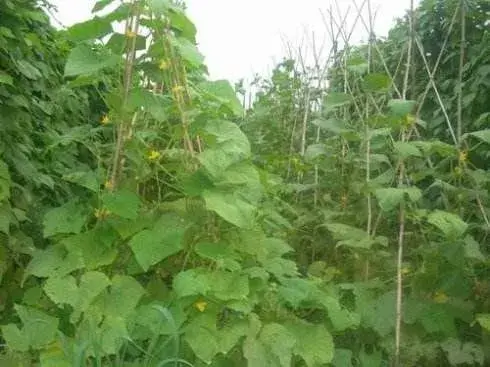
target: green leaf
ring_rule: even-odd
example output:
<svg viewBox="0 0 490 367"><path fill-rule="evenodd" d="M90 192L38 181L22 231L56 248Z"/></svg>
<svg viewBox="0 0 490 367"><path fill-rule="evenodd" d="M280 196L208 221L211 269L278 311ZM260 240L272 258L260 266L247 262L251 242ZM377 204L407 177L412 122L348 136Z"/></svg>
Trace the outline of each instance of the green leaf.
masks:
<svg viewBox="0 0 490 367"><path fill-rule="evenodd" d="M307 161L311 161L323 155L326 155L327 152L324 144L312 144L307 147L305 154L305 158Z"/></svg>
<svg viewBox="0 0 490 367"><path fill-rule="evenodd" d="M322 324L315 325L300 321L292 323L288 323L284 326L294 335L296 342L293 353L300 356L305 362L307 366L312 367L324 365L332 362L334 354L334 346L333 339L331 335Z"/></svg>
<svg viewBox="0 0 490 367"><path fill-rule="evenodd" d="M168 114L166 108L168 102L165 97L160 94L155 94L148 90L141 88L133 88L129 95L128 102L128 108L132 110L138 110L142 107L145 112L147 112L154 118L158 121L163 122L168 118Z"/></svg>
<svg viewBox="0 0 490 367"><path fill-rule="evenodd" d="M3 201L10 198L11 177L10 176L9 169L6 163L1 160L0 161L0 201Z"/></svg>
<svg viewBox="0 0 490 367"><path fill-rule="evenodd" d="M423 157L423 154L415 144L411 142L394 142L394 147L395 151L399 156L400 158L405 159L411 157Z"/></svg>
<svg viewBox="0 0 490 367"><path fill-rule="evenodd" d="M71 201L60 207L52 209L45 214L43 222L44 230L44 237L49 237L60 234L80 233L87 220L85 208L75 201Z"/></svg>
<svg viewBox="0 0 490 367"><path fill-rule="evenodd" d="M400 204L404 202L406 196L411 202L415 202L419 201L422 197L422 193L419 188L413 187L410 188L384 188L376 190L375 193L377 199L380 206L383 211L390 211L394 209L399 208Z"/></svg>
<svg viewBox="0 0 490 367"><path fill-rule="evenodd" d="M351 350L347 349L337 349L336 347L334 358L332 362L333 366L338 367L353 367L352 362L353 354Z"/></svg>
<svg viewBox="0 0 490 367"><path fill-rule="evenodd" d="M243 113L243 108L241 104L236 95L235 91L231 85L228 80L218 80L216 81L206 81L199 84L199 88L204 94L218 102L223 106L227 107L234 115L241 116Z"/></svg>
<svg viewBox="0 0 490 367"><path fill-rule="evenodd" d="M80 260L84 267L88 269L95 269L112 264L117 256L117 250L113 245L117 238L117 235L111 227L103 225L99 225L91 230L83 232L83 233L63 239L62 242L68 251L70 256Z"/></svg>
<svg viewBox="0 0 490 367"><path fill-rule="evenodd" d="M215 120L207 123L203 133L210 147L199 155L198 159L208 172L215 178L220 178L224 171L234 164L249 158L251 154L251 148L247 137L240 129L237 125L228 121L223 121Z"/></svg>
<svg viewBox="0 0 490 367"><path fill-rule="evenodd" d="M128 38L126 35L119 33L113 33L111 37L107 42L106 47L111 50L115 54L120 54L124 52L129 44L133 44L128 42ZM138 51L145 50L147 41L146 37L139 34L135 36L135 50Z"/></svg>
<svg viewBox="0 0 490 367"><path fill-rule="evenodd" d="M62 178L67 181L77 184L90 190L94 192L98 192L100 185L97 175L94 171L82 171L80 172L76 172L65 174Z"/></svg>
<svg viewBox="0 0 490 367"><path fill-rule="evenodd" d="M92 75L104 69L114 67L121 62L121 57L107 52L98 51L87 45L81 44L71 50L70 54L69 54L65 68L65 77L72 77L82 75Z"/></svg>
<svg viewBox="0 0 490 367"><path fill-rule="evenodd" d="M192 66L196 68L202 66L204 60L204 56L200 53L195 44L187 39L182 37L172 37L171 40L172 45L176 48L181 57L186 61Z"/></svg>
<svg viewBox="0 0 490 367"><path fill-rule="evenodd" d="M104 314L115 317L126 319L134 312L141 298L145 294L145 290L137 280L129 276L116 275L112 279L109 291L104 296L103 305L104 303Z"/></svg>
<svg viewBox="0 0 490 367"><path fill-rule="evenodd" d="M275 323L265 324L260 333L259 339L269 352L277 358L281 367L290 367L294 348L296 347L296 338L287 328L282 325Z"/></svg>
<svg viewBox="0 0 490 367"><path fill-rule="evenodd" d="M247 337L243 345L243 354L247 361L247 367L276 367L280 366L279 361L269 354L266 348L260 341L256 339L251 337Z"/></svg>
<svg viewBox="0 0 490 367"><path fill-rule="evenodd" d="M11 324L2 326L2 334L6 341L9 348L22 352L27 352L30 348L35 349L41 349L54 342L57 336L59 320L36 309L19 305L15 305L14 307L23 324L22 329L18 329L17 325Z"/></svg>
<svg viewBox="0 0 490 367"><path fill-rule="evenodd" d="M207 364L211 364L214 356L219 352L218 347L216 324L216 317L212 314L204 313L195 318L187 327L184 339L189 345L196 355L196 356Z"/></svg>
<svg viewBox="0 0 490 367"><path fill-rule="evenodd" d="M371 328L378 333L381 337L385 337L393 331L395 326L396 300L395 292L388 292L383 295L370 304L369 307L362 309L362 320L365 325Z"/></svg>
<svg viewBox="0 0 490 367"><path fill-rule="evenodd" d="M449 363L454 366L461 365L484 365L484 353L481 346L471 342L464 343L455 338L451 338L441 343L441 348L446 352Z"/></svg>
<svg viewBox="0 0 490 367"><path fill-rule="evenodd" d="M80 42L88 40L100 39L109 34L113 32L113 29L111 23L108 19L95 16L91 19L87 21L80 23L75 24L67 30L69 38L74 42ZM93 8L97 7L97 5Z"/></svg>
<svg viewBox="0 0 490 367"><path fill-rule="evenodd" d="M33 65L28 61L26 60L18 60L17 63L18 69L23 75L29 79L34 80L36 80L42 77L42 75L40 71Z"/></svg>
<svg viewBox="0 0 490 367"><path fill-rule="evenodd" d="M209 286L209 290L215 298L225 301L234 300L246 300L249 294L249 284L248 277L235 272L234 273L223 270L217 270L208 275Z"/></svg>
<svg viewBox="0 0 490 367"><path fill-rule="evenodd" d="M167 15L168 10L173 6L170 0L148 0L148 4L151 10L155 15L160 16Z"/></svg>
<svg viewBox="0 0 490 367"><path fill-rule="evenodd" d="M73 315L75 323L82 312L86 311L98 295L110 285L110 281L105 274L98 272L88 272L84 274L83 273L78 286L74 277L70 276L63 278L49 278L44 286L44 291L53 302L57 304L68 304L72 306L75 311Z"/></svg>
<svg viewBox="0 0 490 367"><path fill-rule="evenodd" d="M476 320L481 326L484 329L488 332L490 332L490 314L477 314L476 316Z"/></svg>
<svg viewBox="0 0 490 367"><path fill-rule="evenodd" d="M428 218L428 222L436 227L448 238L452 239L461 237L466 231L469 225L463 221L458 215L449 212L437 210L429 214Z"/></svg>
<svg viewBox="0 0 490 367"><path fill-rule="evenodd" d="M337 246L345 246L355 248L362 248L366 249L370 248L376 241L370 238L364 230L344 224L340 223L329 223L325 225L332 234L334 239L338 241Z"/></svg>
<svg viewBox="0 0 490 367"><path fill-rule="evenodd" d="M416 105L416 101L412 100L395 99L391 99L388 103L388 106L390 110L393 114L394 115L398 117L404 117L406 116L413 111Z"/></svg>
<svg viewBox="0 0 490 367"><path fill-rule="evenodd" d="M192 269L178 273L174 278L173 283L173 288L179 298L188 297L186 296L204 295L208 292L211 287L209 277L207 272L196 268L197 269Z"/></svg>
<svg viewBox="0 0 490 367"><path fill-rule="evenodd" d="M76 254L70 253L67 254L65 248L61 246L52 246L44 250L37 249L34 253L31 260L26 268L23 282L28 276L33 275L39 277L47 277L56 276L61 277L67 275L73 271L84 267L83 259Z"/></svg>
<svg viewBox="0 0 490 367"><path fill-rule="evenodd" d="M241 338L247 335L249 327L248 323L244 320L239 320L230 324L228 323L222 328L218 332L218 348L219 352L225 355L230 352L235 345L239 342Z"/></svg>
<svg viewBox="0 0 490 367"><path fill-rule="evenodd" d="M5 84L13 86L13 77L6 73L2 71L0 71L0 84Z"/></svg>
<svg viewBox="0 0 490 367"><path fill-rule="evenodd" d="M98 0L92 9L92 13L98 12L101 11L115 1L113 0Z"/></svg>
<svg viewBox="0 0 490 367"><path fill-rule="evenodd" d="M102 200L104 207L112 213L117 215L122 218L134 220L138 217L139 208L141 204L139 197L134 193L128 190L121 190L116 192L107 192L102 195Z"/></svg>
<svg viewBox="0 0 490 367"><path fill-rule="evenodd" d="M365 76L363 80L363 84L364 88L367 92L379 92L383 93L389 90L392 84L391 78L387 75L382 73L370 73Z"/></svg>
<svg viewBox="0 0 490 367"><path fill-rule="evenodd" d="M465 257L468 259L485 262L487 260L486 259L485 255L481 252L480 245L472 236L466 236L464 240L464 244Z"/></svg>
<svg viewBox="0 0 490 367"><path fill-rule="evenodd" d="M253 227L255 221L256 207L248 203L234 194L232 193L228 193L218 190L205 190L202 196L205 201L207 209L215 212L222 218L228 222L240 228L249 229Z"/></svg>
<svg viewBox="0 0 490 367"><path fill-rule="evenodd" d="M348 105L352 102L352 98L349 94L337 92L331 92L326 96L325 103L325 107L327 111L330 111L335 109L341 107Z"/></svg>
<svg viewBox="0 0 490 367"><path fill-rule="evenodd" d="M179 31L181 36L187 39L192 42L196 42L196 34L197 32L196 27L192 21L188 18L184 11L180 10L174 5L168 15L170 21L171 27Z"/></svg>
<svg viewBox="0 0 490 367"><path fill-rule="evenodd" d="M486 129L484 130L468 133L463 135L464 140L465 139L470 136L474 137L488 144L490 144L490 129Z"/></svg>
<svg viewBox="0 0 490 367"><path fill-rule="evenodd" d="M146 271L153 265L158 263L168 257L177 253L183 249L183 240L187 227L180 217L172 213L169 213L162 216L152 230L144 230L136 235L130 240L129 244L140 266Z"/></svg>
<svg viewBox="0 0 490 367"><path fill-rule="evenodd" d="M206 259L209 259L217 262L226 259L236 259L237 256L231 247L226 243L222 242L216 243L205 242L201 242L195 245L194 250L198 255Z"/></svg>

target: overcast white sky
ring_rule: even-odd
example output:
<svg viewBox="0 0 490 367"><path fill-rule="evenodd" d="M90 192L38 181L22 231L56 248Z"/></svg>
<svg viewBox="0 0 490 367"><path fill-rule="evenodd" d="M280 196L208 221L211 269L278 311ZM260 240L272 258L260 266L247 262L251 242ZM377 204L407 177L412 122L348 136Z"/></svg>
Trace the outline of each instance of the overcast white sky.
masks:
<svg viewBox="0 0 490 367"><path fill-rule="evenodd" d="M317 50L323 43L326 55L331 44L322 13L327 16L331 8L337 19L343 18L349 8L348 26L349 30L356 22L355 6L361 6L364 0L304 0L300 2L292 0L187 0L188 14L197 26L199 48L205 56L211 77L215 79L222 78L235 81L243 77L250 78L254 73L267 74L271 69L275 61L279 61L285 54L284 40L288 40L294 47L303 46L307 53L312 53L312 34L315 35ZM371 0L373 13L376 13L375 30L378 35L386 35L396 17L401 17L410 5L410 0ZM91 18L90 11L97 0L50 0L58 9L57 18L66 26ZM352 36L353 42L367 39L367 32L361 20L359 20ZM367 20L367 5L363 13Z"/></svg>

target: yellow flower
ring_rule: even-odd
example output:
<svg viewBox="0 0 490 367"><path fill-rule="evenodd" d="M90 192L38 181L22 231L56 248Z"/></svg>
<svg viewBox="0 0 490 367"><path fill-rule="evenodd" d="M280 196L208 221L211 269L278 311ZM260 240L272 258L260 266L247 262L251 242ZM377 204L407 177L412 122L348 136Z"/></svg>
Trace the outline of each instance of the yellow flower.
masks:
<svg viewBox="0 0 490 367"><path fill-rule="evenodd" d="M104 183L104 187L109 190L112 190L114 187L113 183L109 180L108 180Z"/></svg>
<svg viewBox="0 0 490 367"><path fill-rule="evenodd" d="M404 267L401 269L401 273L404 275L405 275L409 274L411 270L410 269L409 267Z"/></svg>
<svg viewBox="0 0 490 367"><path fill-rule="evenodd" d="M110 213L111 212L104 208L100 209L96 209L94 213L94 214L97 219L103 219L107 217Z"/></svg>
<svg viewBox="0 0 490 367"><path fill-rule="evenodd" d="M199 301L198 301L194 304L195 308L199 310L200 312L204 312L207 307L208 303L206 301L202 300L201 300Z"/></svg>
<svg viewBox="0 0 490 367"><path fill-rule="evenodd" d="M148 159L152 161L159 159L161 155L158 151L152 150L148 155Z"/></svg>
<svg viewBox="0 0 490 367"><path fill-rule="evenodd" d="M439 291L434 294L433 299L435 302L440 304L447 303L449 299L449 298L444 292L440 291Z"/></svg>
<svg viewBox="0 0 490 367"><path fill-rule="evenodd" d="M464 163L466 162L468 158L468 154L467 151L460 151L459 154L459 161L460 163Z"/></svg>
<svg viewBox="0 0 490 367"><path fill-rule="evenodd" d="M132 31L128 30L126 33L126 37L131 38L132 38L136 37L136 33Z"/></svg>
<svg viewBox="0 0 490 367"><path fill-rule="evenodd" d="M176 94L184 91L185 89L184 87L180 85L177 85L172 88L173 93Z"/></svg>
<svg viewBox="0 0 490 367"><path fill-rule="evenodd" d="M103 125L107 125L110 121L109 117L106 115L104 115L101 119L101 124Z"/></svg>
<svg viewBox="0 0 490 367"><path fill-rule="evenodd" d="M161 60L159 65L159 69L162 70L167 70L169 67L170 66L168 62L164 60Z"/></svg>
<svg viewBox="0 0 490 367"><path fill-rule="evenodd" d="M416 122L414 121L416 121L414 116L410 114L407 114L406 119L406 126L410 127L411 126Z"/></svg>

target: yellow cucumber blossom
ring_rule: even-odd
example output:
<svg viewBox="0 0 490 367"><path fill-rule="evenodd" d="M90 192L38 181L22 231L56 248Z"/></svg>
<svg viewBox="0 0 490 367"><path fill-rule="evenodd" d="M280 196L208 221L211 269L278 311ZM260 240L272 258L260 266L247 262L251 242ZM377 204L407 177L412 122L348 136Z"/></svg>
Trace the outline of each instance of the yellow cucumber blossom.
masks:
<svg viewBox="0 0 490 367"><path fill-rule="evenodd" d="M460 163L464 163L467 162L468 156L468 155L467 151L460 151L459 154L459 161Z"/></svg>
<svg viewBox="0 0 490 367"><path fill-rule="evenodd" d="M176 94L183 92L185 88L184 87L180 85L177 85L173 87L172 90L173 93Z"/></svg>
<svg viewBox="0 0 490 367"><path fill-rule="evenodd" d="M151 161L154 161L160 158L161 154L157 151L156 150L152 150L148 155L148 159Z"/></svg>
<svg viewBox="0 0 490 367"><path fill-rule="evenodd" d="M201 312L204 312L206 310L208 303L206 301L202 300L198 301L194 304L194 306L195 308Z"/></svg>
<svg viewBox="0 0 490 367"><path fill-rule="evenodd" d="M128 30L127 32L126 30L126 37L131 38L132 38L136 37L136 33L132 31Z"/></svg>
<svg viewBox="0 0 490 367"><path fill-rule="evenodd" d="M104 125L106 125L110 123L110 119L109 119L108 115L103 115L105 116L102 116L101 120L101 124Z"/></svg>
<svg viewBox="0 0 490 367"><path fill-rule="evenodd" d="M159 69L162 70L166 70L168 69L170 65L169 64L166 60L161 60L159 64Z"/></svg>
<svg viewBox="0 0 490 367"><path fill-rule="evenodd" d="M95 209L95 210L94 214L97 219L103 219L110 215L110 211L104 208L100 209Z"/></svg>

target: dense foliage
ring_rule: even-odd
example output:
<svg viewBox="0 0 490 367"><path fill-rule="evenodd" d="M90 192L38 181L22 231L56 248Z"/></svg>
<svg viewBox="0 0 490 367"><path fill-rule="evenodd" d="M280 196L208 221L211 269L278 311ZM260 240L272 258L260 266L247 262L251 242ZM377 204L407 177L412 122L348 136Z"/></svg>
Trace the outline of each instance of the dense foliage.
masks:
<svg viewBox="0 0 490 367"><path fill-rule="evenodd" d="M228 81L208 81L203 57L196 47L196 28L186 15L184 4L167 0L97 1L92 19L60 32L54 30L36 0L0 0L0 130L0 283L2 353L0 365L55 367L72 366L337 366L478 366L489 362L490 303L489 260L490 175L489 171L490 37L487 29L488 5L485 1L422 1L419 9L398 22L387 39L336 49L324 67L307 68L292 59L278 65L270 80L258 80L259 92L251 109L245 112Z"/></svg>

